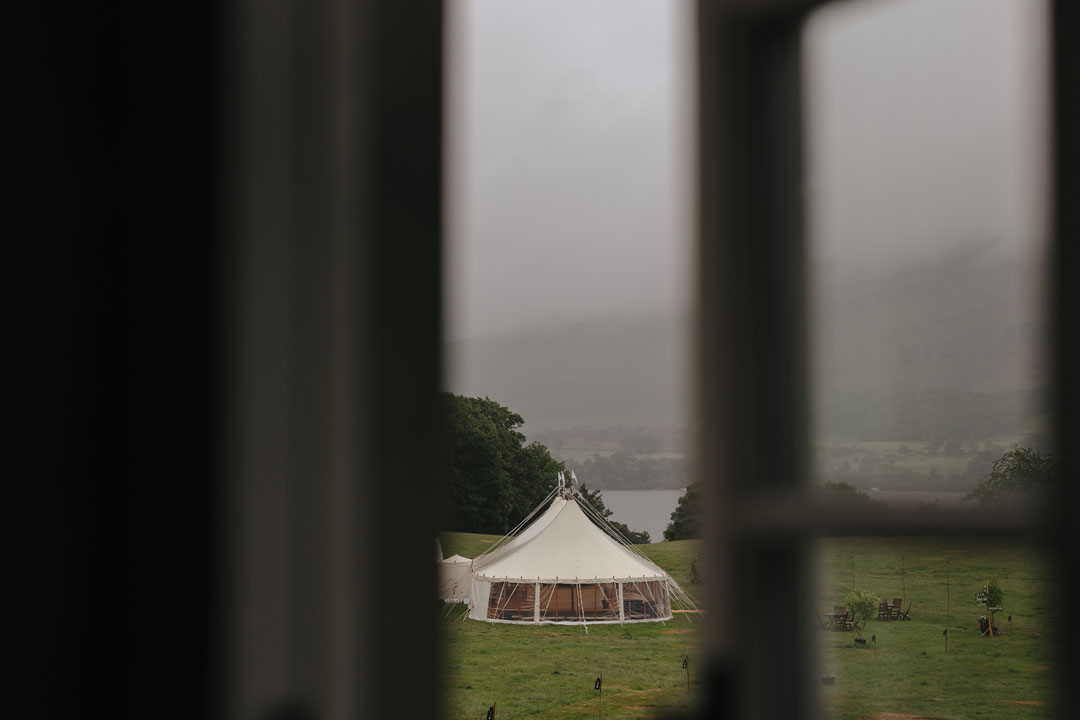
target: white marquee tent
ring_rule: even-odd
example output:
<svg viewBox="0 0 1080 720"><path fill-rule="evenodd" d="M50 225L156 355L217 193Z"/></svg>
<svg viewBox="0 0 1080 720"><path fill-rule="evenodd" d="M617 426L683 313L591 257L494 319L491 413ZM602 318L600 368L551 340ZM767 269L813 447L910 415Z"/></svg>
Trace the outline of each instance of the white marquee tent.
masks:
<svg viewBox="0 0 1080 720"><path fill-rule="evenodd" d="M694 605L669 575L630 544L584 500L572 484L565 483L561 473L557 488L514 530L490 550L472 561L470 618L494 622L579 624L660 621L672 618L672 601L690 607Z"/></svg>

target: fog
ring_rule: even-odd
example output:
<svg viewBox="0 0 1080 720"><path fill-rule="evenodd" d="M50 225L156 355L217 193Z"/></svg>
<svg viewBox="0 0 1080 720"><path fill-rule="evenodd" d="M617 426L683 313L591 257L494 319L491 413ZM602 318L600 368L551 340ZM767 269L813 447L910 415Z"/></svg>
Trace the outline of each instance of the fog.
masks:
<svg viewBox="0 0 1080 720"><path fill-rule="evenodd" d="M693 293L694 3L633 0L527 1L468 0L449 3L446 316L449 390L491 396L524 415L535 428L590 424L661 424L685 422L689 387L687 312ZM1039 274L1045 237L1045 7L1026 0L872 0L833 5L809 22L805 47L808 230L810 234L812 359L819 404L836 393L928 388L991 392L1037 387L1043 382Z"/></svg>
<svg viewBox="0 0 1080 720"><path fill-rule="evenodd" d="M448 5L450 27L448 214L449 237L447 337L455 339L564 324L604 315L645 313L685 307L689 297L691 204L692 79L691 3L650 0L511 0L456 0Z"/></svg>

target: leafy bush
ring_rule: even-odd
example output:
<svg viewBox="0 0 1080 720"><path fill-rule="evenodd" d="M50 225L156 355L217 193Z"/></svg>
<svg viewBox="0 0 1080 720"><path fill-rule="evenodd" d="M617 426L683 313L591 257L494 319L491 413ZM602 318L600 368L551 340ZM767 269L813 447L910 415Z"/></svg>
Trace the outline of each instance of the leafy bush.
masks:
<svg viewBox="0 0 1080 720"><path fill-rule="evenodd" d="M845 598L845 603L855 625L857 634L861 637L862 627L866 620L876 615L881 600L878 596L868 591L856 588L850 591Z"/></svg>

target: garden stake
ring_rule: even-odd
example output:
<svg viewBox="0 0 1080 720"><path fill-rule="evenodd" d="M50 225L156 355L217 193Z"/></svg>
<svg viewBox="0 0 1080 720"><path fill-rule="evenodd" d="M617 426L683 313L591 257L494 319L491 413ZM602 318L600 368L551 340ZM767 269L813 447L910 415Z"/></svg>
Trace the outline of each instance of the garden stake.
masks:
<svg viewBox="0 0 1080 720"><path fill-rule="evenodd" d="M949 592L950 588L949 579L949 566L947 561L946 563L947 588L947 618L950 617L950 607Z"/></svg>

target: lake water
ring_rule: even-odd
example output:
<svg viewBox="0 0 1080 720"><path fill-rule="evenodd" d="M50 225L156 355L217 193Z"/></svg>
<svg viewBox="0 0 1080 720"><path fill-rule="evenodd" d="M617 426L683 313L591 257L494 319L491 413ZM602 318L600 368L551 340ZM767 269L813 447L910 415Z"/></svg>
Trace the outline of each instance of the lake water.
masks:
<svg viewBox="0 0 1080 720"><path fill-rule="evenodd" d="M634 531L648 531L653 542L663 541L663 532L670 521L670 516L685 490L603 490L602 495L605 505L614 512L611 519L627 524ZM897 507L914 508L920 503L938 503L942 507L957 506L966 493L961 492L907 491L870 491L866 493L872 498Z"/></svg>
<svg viewBox="0 0 1080 720"><path fill-rule="evenodd" d="M602 490L603 503L613 511L612 519L626 524L633 531L649 531L652 542L663 542L663 532L669 523L671 514L685 490Z"/></svg>

